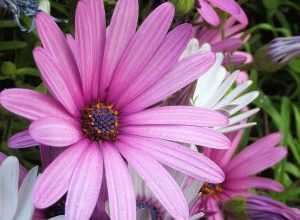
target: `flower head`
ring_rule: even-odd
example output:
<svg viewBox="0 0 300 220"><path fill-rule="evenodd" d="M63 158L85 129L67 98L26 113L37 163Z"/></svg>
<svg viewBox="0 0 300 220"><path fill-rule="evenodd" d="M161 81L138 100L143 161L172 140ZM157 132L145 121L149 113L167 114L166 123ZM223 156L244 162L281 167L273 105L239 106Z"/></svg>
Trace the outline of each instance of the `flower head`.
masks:
<svg viewBox="0 0 300 220"><path fill-rule="evenodd" d="M268 178L254 176L258 173L272 166L281 160L286 156L287 152L286 147L276 147L282 136L278 133L274 133L260 139L247 147L235 156L233 156L236 150L240 140L242 133L241 131L229 135L232 142L231 148L227 150L216 150L204 149L204 154L208 156L218 164L225 172L225 181L220 184L205 183L201 190L202 193L201 202L205 203L207 211L215 211L217 216L222 216L219 203L226 201L231 198L238 196L251 196L252 194L247 190L252 188L261 189L265 189L279 192L283 191L283 187L280 183Z"/></svg>
<svg viewBox="0 0 300 220"><path fill-rule="evenodd" d="M61 148L67 147L45 170L38 181L33 200L36 207L42 209L51 206L67 193L65 215L68 220L85 220L90 218L98 200L104 172L108 194L111 219L136 219L136 203L132 181L127 168L128 162L144 180L160 202L165 206L170 215L177 219L185 219L189 216L187 204L179 187L161 163L201 180L216 183L223 182L223 173L217 165L207 158L178 143L179 142L224 149L229 147L230 143L228 138L212 129L216 126L225 126L228 122L227 117L215 111L189 106L176 106L154 107L156 103L165 99L178 90L189 84L211 68L215 61L215 55L210 52L196 54L177 62L192 35L192 26L184 23L168 33L174 14L174 6L169 3L163 4L151 13L136 31L138 16L138 0L119 0L117 4L108 29L106 27L103 1L85 0L78 3L75 22L75 39L71 34L64 35L50 16L41 12L37 16L37 28L43 47L39 47L34 50L35 61L40 70L44 83L52 96L25 89L11 89L3 91L0 96L0 103L7 109L32 121L28 130L14 136L10 142L10 147L28 147L35 143Z"/></svg>

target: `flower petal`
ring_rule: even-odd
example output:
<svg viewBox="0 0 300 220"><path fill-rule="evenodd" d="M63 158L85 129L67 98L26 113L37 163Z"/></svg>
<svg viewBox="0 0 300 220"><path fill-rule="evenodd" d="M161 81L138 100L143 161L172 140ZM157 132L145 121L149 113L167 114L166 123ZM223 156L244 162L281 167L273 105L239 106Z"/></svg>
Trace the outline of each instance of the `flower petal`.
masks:
<svg viewBox="0 0 300 220"><path fill-rule="evenodd" d="M37 184L34 191L33 202L36 208L42 209L50 206L59 200L67 191L69 187L70 181L76 167L85 150L86 150L89 143L87 140L83 140L72 146L67 149L54 160L45 170L38 180Z"/></svg>
<svg viewBox="0 0 300 220"><path fill-rule="evenodd" d="M174 141L186 143L196 144L202 146L213 148L222 149L226 149L230 147L230 142L227 137L211 129L191 126L166 125L140 125L136 126L132 125L122 127L122 133L127 134L131 134L141 136L161 139Z"/></svg>
<svg viewBox="0 0 300 220"><path fill-rule="evenodd" d="M109 202L110 208L110 218L116 220L132 220L136 219L136 201L133 187L130 175L127 167L123 159L117 150L116 150L115 146L109 143L104 143L103 150L105 170L107 182Z"/></svg>
<svg viewBox="0 0 300 220"><path fill-rule="evenodd" d="M121 108L129 102L137 97L149 88L159 79L169 71L177 62L192 35L192 28L190 24L182 24L170 32L166 37L157 51L143 71L133 80L123 92L121 96L116 103L116 108Z"/></svg>
<svg viewBox="0 0 300 220"><path fill-rule="evenodd" d="M19 197L18 206L14 220L31 220L35 210L32 201L33 190L36 183L38 171L38 166L34 166L28 173L25 177L19 190Z"/></svg>
<svg viewBox="0 0 300 220"><path fill-rule="evenodd" d="M10 156L5 159L2 163L0 167L0 199L1 203L0 210L0 219L6 220L13 219L14 219L14 216L17 209L18 201L18 187L19 167L19 163L16 157Z"/></svg>
<svg viewBox="0 0 300 220"><path fill-rule="evenodd" d="M218 26L220 24L220 20L218 14L216 12L209 3L206 2L206 0L198 0L198 2L200 6L201 7L197 9L199 13L200 13L204 20L208 22L210 24L214 26Z"/></svg>
<svg viewBox="0 0 300 220"><path fill-rule="evenodd" d="M74 94L74 103L76 103L79 108L82 107L82 92L80 78L75 59L63 34L57 25L53 20L49 14L41 12L37 14L36 20L37 30L40 38L42 42L44 48L50 53L53 58L54 62L60 65L60 69L62 69L63 73L61 77L64 77L65 81L67 82L68 90L73 91L70 93Z"/></svg>
<svg viewBox="0 0 300 220"><path fill-rule="evenodd" d="M88 104L98 98L99 85L101 73L101 69L103 56L105 43L106 29L106 21L104 8L103 1L96 0L91 0L89 1L79 1L77 5L76 11L75 26L76 31L75 39L77 50L77 59L79 66L82 84L83 93L86 101Z"/></svg>
<svg viewBox="0 0 300 220"><path fill-rule="evenodd" d="M161 5L151 13L141 25L129 43L115 71L111 84L109 88L108 100L112 103L121 95L124 90L132 81L137 75L141 73L147 64L153 56L161 44L167 33L173 19L174 13L174 6L168 2Z"/></svg>
<svg viewBox="0 0 300 220"><path fill-rule="evenodd" d="M285 189L284 188L280 183L268 178L260 177L247 177L245 178L237 179L226 181L223 185L223 187L235 190L243 190L252 188L261 189L272 190L277 192L281 192Z"/></svg>
<svg viewBox="0 0 300 220"><path fill-rule="evenodd" d="M251 158L255 158L259 156L263 153L267 151L269 151L277 145L280 141L282 137L280 133L274 133L264 137L253 143L240 152L230 163L227 167L228 170L234 167L239 166L239 164Z"/></svg>
<svg viewBox="0 0 300 220"><path fill-rule="evenodd" d="M155 196L160 202L168 212L171 215L176 219L188 219L189 215L188 207L186 201L182 192L175 180L171 176L158 162L149 156L138 150L131 148L125 144L119 143L116 145L122 154L137 172L145 182Z"/></svg>
<svg viewBox="0 0 300 220"><path fill-rule="evenodd" d="M287 153L287 149L284 147L277 147L266 152L262 152L261 154L254 157L247 158L247 159L240 163L236 166L232 167L230 163L229 163L228 167L225 168L226 177L227 181L229 179L233 179L240 178L252 175L262 171L272 166L277 163L285 157Z"/></svg>
<svg viewBox="0 0 300 220"><path fill-rule="evenodd" d="M159 139L139 137L139 136L128 135L120 137L120 141L123 142L131 148L139 150L152 157L164 164L172 168L192 177L208 182L213 183L219 183L224 181L224 174L222 170L212 161L204 155L194 151L189 148L176 143L163 140Z"/></svg>
<svg viewBox="0 0 300 220"><path fill-rule="evenodd" d="M98 142L93 142L87 147L86 151L80 160L77 166L74 171L69 187L66 203L66 214L65 212L66 219L73 220L79 220L90 219L96 205L100 191L102 181L103 169L103 162L102 157L99 146Z"/></svg>
<svg viewBox="0 0 300 220"><path fill-rule="evenodd" d="M82 138L82 134L79 123L74 120L65 120L60 118L52 117L49 117L37 120L32 123L29 128L29 133L35 141L46 145L59 147L63 147L68 146L77 142Z"/></svg>
<svg viewBox="0 0 300 220"><path fill-rule="evenodd" d="M226 116L218 112L203 108L194 107L190 106L167 106L161 107L153 108L136 113L126 116L122 120L123 123L128 124L137 125L141 124L141 125L145 124L149 125L153 124L168 125L174 124L175 125L188 125L204 127L224 126L228 124L228 120Z"/></svg>
<svg viewBox="0 0 300 220"><path fill-rule="evenodd" d="M34 140L33 139L29 133L29 131L27 130L21 132L16 134L9 139L8 142L8 146L11 148L25 148L39 145L39 143L38 143Z"/></svg>
<svg viewBox="0 0 300 220"><path fill-rule="evenodd" d="M83 96L79 93L75 93L71 84L69 80L64 75L66 71L59 66L59 62L54 60L48 51L42 48L34 48L33 54L35 61L38 67L41 72L44 83L45 82L46 86L51 93L68 111L68 112L74 116L79 116L83 105Z"/></svg>
<svg viewBox="0 0 300 220"><path fill-rule="evenodd" d="M107 33L107 38L106 42L102 68L100 87L99 95L101 100L105 98L108 89L114 72L116 67L120 60L128 43L134 34L136 29L138 18L138 0L118 0L115 8Z"/></svg>
<svg viewBox="0 0 300 220"><path fill-rule="evenodd" d="M170 71L161 78L150 88L122 109L122 112L127 113L132 113L140 110L150 106L166 98L182 88L195 80L203 74L210 68L211 68L215 61L215 57L214 53L207 52L209 53L200 53L196 54L184 59L180 62Z"/></svg>
<svg viewBox="0 0 300 220"><path fill-rule="evenodd" d="M3 107L12 112L16 114L26 118L30 120L36 120L45 117L53 116L65 118L68 118L68 115L64 108L54 99L46 95L32 90L15 88L16 89L11 89L3 90L0 94L0 102Z"/></svg>

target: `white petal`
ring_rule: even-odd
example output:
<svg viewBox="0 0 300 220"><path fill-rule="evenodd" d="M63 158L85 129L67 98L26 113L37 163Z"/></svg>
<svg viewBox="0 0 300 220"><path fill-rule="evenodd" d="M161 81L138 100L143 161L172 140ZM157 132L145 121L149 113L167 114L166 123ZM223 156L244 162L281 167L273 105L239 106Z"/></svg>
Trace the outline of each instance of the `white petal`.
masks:
<svg viewBox="0 0 300 220"><path fill-rule="evenodd" d="M255 114L260 110L259 108L255 108L255 109L250 110L242 113L230 118L229 121L229 126L235 124L236 124L241 121L250 117Z"/></svg>
<svg viewBox="0 0 300 220"><path fill-rule="evenodd" d="M61 216L57 216L49 219L50 220L64 220L65 218L65 216L63 215L59 215Z"/></svg>
<svg viewBox="0 0 300 220"><path fill-rule="evenodd" d="M25 177L23 181L19 190L19 198L17 212L15 217L14 220L31 220L34 212L34 207L32 201L32 195L34 187L36 183L38 170L38 169L37 165L36 167L32 168Z"/></svg>
<svg viewBox="0 0 300 220"><path fill-rule="evenodd" d="M217 109L214 107L228 91L234 83L236 80L239 74L239 71L235 71L230 75L229 76L218 88L216 93L211 97L209 102L208 102L206 106L210 108Z"/></svg>
<svg viewBox="0 0 300 220"><path fill-rule="evenodd" d="M230 104L233 100L245 91L252 83L252 81L248 81L239 85L234 89L227 95L218 103L214 107L215 109L219 109L225 107L225 106Z"/></svg>
<svg viewBox="0 0 300 220"><path fill-rule="evenodd" d="M194 38L190 40L186 48L183 53L179 59L179 61L183 59L200 51L200 48L199 43L197 39Z"/></svg>
<svg viewBox="0 0 300 220"><path fill-rule="evenodd" d="M0 167L0 219L3 220L9 220L13 219L17 209L18 199L18 189L19 167L19 163L17 158L11 156L6 158L3 162Z"/></svg>
<svg viewBox="0 0 300 220"><path fill-rule="evenodd" d="M226 70L221 64L223 60L224 57L222 53L217 53L216 56L216 61L213 67L207 72L200 77L197 81L197 82L193 98L194 104L195 106L204 107L209 107L205 104L207 104L218 88L226 76Z"/></svg>
<svg viewBox="0 0 300 220"><path fill-rule="evenodd" d="M251 127L256 125L258 123L254 122L250 122L252 123L241 124L235 125L228 127L226 127L219 129L218 128L218 132L224 133L222 134L228 133L239 130Z"/></svg>
<svg viewBox="0 0 300 220"><path fill-rule="evenodd" d="M259 93L258 91L254 91L247 93L244 95L235 100L234 100L232 104L234 104L238 105L237 107L229 111L230 113L230 115L232 115L239 111L245 107L258 97Z"/></svg>

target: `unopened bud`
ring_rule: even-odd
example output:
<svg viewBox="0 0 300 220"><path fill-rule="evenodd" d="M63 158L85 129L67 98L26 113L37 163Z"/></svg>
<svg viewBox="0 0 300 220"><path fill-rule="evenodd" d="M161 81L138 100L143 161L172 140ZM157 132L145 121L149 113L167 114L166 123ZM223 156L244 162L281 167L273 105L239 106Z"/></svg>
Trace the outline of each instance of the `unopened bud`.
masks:
<svg viewBox="0 0 300 220"><path fill-rule="evenodd" d="M194 6L195 0L172 0L173 4L174 3L176 10L176 15L181 16L187 13L191 10L192 10L193 6Z"/></svg>
<svg viewBox="0 0 300 220"><path fill-rule="evenodd" d="M273 39L272 41L265 45L256 52L254 57L254 61L257 68L259 70L266 72L275 72L283 67L291 60L296 57L300 56L300 36L294 36L292 37L282 37Z"/></svg>

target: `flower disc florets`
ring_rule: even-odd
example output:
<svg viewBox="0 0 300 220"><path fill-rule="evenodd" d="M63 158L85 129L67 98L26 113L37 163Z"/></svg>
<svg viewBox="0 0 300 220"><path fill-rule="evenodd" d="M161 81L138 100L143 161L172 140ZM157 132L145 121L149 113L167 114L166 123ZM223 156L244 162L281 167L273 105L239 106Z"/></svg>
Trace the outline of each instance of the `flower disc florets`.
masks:
<svg viewBox="0 0 300 220"><path fill-rule="evenodd" d="M101 140L105 140L116 141L117 139L119 123L118 122L118 112L113 110L112 105L106 105L100 102L94 103L96 104L89 105L85 107L81 119L81 125L83 132L89 139L97 141Z"/></svg>
<svg viewBox="0 0 300 220"><path fill-rule="evenodd" d="M212 195L213 197L217 197L219 193L222 193L223 192L223 188L220 184L204 183L200 191L203 195Z"/></svg>

